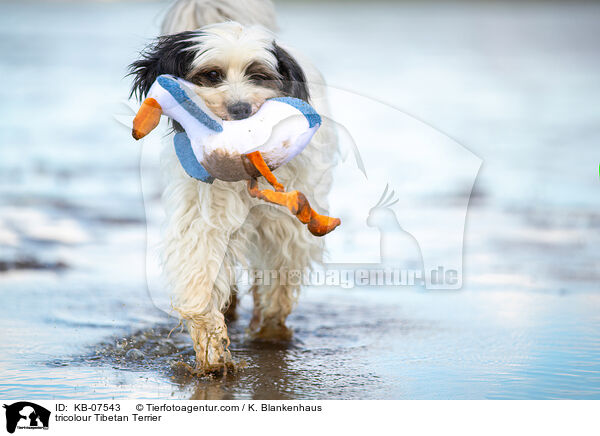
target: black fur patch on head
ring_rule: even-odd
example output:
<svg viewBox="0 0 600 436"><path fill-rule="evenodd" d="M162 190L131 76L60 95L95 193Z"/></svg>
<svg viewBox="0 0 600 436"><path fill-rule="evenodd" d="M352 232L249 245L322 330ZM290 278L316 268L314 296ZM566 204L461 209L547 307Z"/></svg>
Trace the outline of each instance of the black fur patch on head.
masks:
<svg viewBox="0 0 600 436"><path fill-rule="evenodd" d="M282 90L286 95L308 101L310 97L305 75L302 69L295 59L290 54L275 43L274 42L272 51L278 61L277 69L282 78Z"/></svg>
<svg viewBox="0 0 600 436"><path fill-rule="evenodd" d="M183 78L188 74L190 70L197 51L189 49L198 43L190 39L192 39L200 34L198 31L188 31L159 37L142 52L140 59L132 63L129 67L129 74L134 76L130 97L134 95L141 101L147 94L150 88L159 75L168 74Z"/></svg>

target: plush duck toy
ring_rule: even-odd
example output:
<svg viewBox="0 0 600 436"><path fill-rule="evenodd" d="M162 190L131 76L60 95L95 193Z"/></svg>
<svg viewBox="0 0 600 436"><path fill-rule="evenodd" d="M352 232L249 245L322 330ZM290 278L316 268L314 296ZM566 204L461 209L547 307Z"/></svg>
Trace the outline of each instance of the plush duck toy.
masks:
<svg viewBox="0 0 600 436"><path fill-rule="evenodd" d="M276 204L286 206L315 236L322 236L332 231L341 223L339 219L318 214L311 207L305 196L299 191L286 192L271 171L287 163L306 147L321 124L321 118L311 106L302 100L290 97L273 98L266 101L254 115L246 119L233 121L223 120L210 111L204 102L193 90L194 85L182 79L169 75L161 75L155 81L134 120L132 135L137 140L142 138L157 126L163 114L176 121L183 127L184 131L176 134L174 138L175 150L180 162L188 175L204 182L211 183L216 179L231 181L248 180L248 190L251 196ZM257 179L261 174L276 190L259 190Z"/></svg>

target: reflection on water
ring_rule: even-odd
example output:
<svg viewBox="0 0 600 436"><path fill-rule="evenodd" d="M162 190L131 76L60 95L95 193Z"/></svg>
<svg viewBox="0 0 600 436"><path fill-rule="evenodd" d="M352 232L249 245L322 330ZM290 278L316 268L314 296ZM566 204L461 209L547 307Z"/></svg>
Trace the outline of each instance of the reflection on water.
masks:
<svg viewBox="0 0 600 436"><path fill-rule="evenodd" d="M113 117L127 91L125 69L147 37L154 35L163 3L31 4L2 3L0 17L0 74L11 85L0 88L5 110L0 118L0 326L0 396L7 399L62 398L194 398L199 399L392 398L600 398L600 277L597 121L598 81L598 6L463 4L459 7L418 5L312 5L310 11L288 4L280 7L283 35L313 58L337 87L358 90L392 104L446 132L480 156L484 162L470 206L465 243L465 287L459 292L430 292L412 289L307 289L289 322L296 335L291 344L252 343L244 334L250 311L249 297L242 299L240 318L230 326L233 354L248 367L224 377L191 378L176 364L193 360L189 338L177 330L177 322L151 305L145 282L145 224L139 177L139 149ZM429 198L425 200L452 208L452 200ZM314 26L310 35L301 26L308 21Z"/></svg>

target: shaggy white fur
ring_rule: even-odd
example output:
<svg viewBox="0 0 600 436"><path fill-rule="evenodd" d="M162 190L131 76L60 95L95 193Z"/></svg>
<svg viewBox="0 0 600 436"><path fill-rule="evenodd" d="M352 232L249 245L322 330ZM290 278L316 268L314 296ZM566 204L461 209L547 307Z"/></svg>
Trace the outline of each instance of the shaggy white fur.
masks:
<svg viewBox="0 0 600 436"><path fill-rule="evenodd" d="M275 11L272 2L268 0L177 0L170 8L162 24L161 30L163 34L171 34L189 30L194 30L206 25L228 21L235 21L245 25L252 25L257 24L273 31L277 30Z"/></svg>
<svg viewBox="0 0 600 436"><path fill-rule="evenodd" d="M167 216L163 253L164 269L175 296L173 305L185 321L195 345L198 369L209 370L228 364L231 360L224 314L236 289L235 270L238 264L256 270L308 270L313 263L322 261L323 240L310 234L302 224L286 210L265 204L249 196L245 182L228 183L216 180L212 186L190 178L181 167L172 147L165 147L162 156L162 165L166 188L162 194ZM271 2L266 0L239 1L231 0L178 0L167 14L163 27L165 33L181 32L209 25L201 43L208 50L194 60L194 65L244 63L254 60L277 62L266 48L272 46L273 34L257 24L271 28L275 27L274 13ZM328 110L322 78L316 69L293 53L304 71L309 87L311 103L324 118L324 124L304 151L289 163L275 171L275 175L285 187L304 192L319 213L327 213L327 195L331 182L331 170L337 157L337 142L335 132L327 121ZM300 287L274 281L270 285L256 284L251 288L254 298L254 312L250 327L250 333L259 338L290 338L291 332L285 327L285 320L292 310ZM232 23L215 24L233 19L247 25Z"/></svg>

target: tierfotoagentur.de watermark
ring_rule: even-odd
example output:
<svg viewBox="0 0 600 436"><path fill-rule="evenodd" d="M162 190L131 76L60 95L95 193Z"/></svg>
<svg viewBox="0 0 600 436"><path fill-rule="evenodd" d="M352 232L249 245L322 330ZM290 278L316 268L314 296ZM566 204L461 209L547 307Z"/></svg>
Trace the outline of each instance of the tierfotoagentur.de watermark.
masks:
<svg viewBox="0 0 600 436"><path fill-rule="evenodd" d="M357 268L335 269L316 269L311 271L289 270L257 270L241 269L235 275L235 281L241 286L264 285L268 286L273 284L297 286L332 286L347 289L364 286L424 286L426 282L425 270L394 268ZM429 271L429 282L439 286L455 286L459 280L459 273L455 270L446 270L440 265L437 269Z"/></svg>

